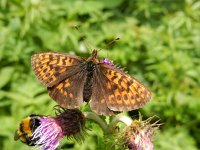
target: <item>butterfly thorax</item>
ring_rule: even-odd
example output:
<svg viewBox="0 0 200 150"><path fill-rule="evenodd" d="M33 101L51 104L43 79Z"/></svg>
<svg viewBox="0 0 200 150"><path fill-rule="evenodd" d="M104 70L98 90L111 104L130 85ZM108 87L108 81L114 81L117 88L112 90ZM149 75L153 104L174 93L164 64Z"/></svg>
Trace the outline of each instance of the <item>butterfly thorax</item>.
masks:
<svg viewBox="0 0 200 150"><path fill-rule="evenodd" d="M86 67L87 73L86 78L84 83L83 96L83 100L86 102L88 102L90 99L92 93L92 89L93 75L95 69L95 65L99 63L100 62L98 58L97 57L97 50L93 50L91 55L86 61Z"/></svg>
<svg viewBox="0 0 200 150"><path fill-rule="evenodd" d="M93 61L89 61L88 63L87 61L87 68L86 66L87 73L86 78L84 83L83 96L83 100L86 102L88 102L90 99L92 92L92 86L93 78L93 74L95 67L95 65Z"/></svg>

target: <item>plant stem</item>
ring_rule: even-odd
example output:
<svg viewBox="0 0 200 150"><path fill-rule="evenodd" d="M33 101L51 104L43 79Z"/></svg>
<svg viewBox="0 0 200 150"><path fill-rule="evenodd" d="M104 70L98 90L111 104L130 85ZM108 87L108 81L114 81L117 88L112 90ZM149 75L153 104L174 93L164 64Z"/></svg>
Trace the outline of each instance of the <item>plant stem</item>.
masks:
<svg viewBox="0 0 200 150"><path fill-rule="evenodd" d="M121 122L127 125L127 126L131 125L132 121L133 121L130 117L123 115L118 115L115 117L114 118L110 123L107 129L106 133L109 133L107 134L112 133L113 129L115 128L117 123Z"/></svg>
<svg viewBox="0 0 200 150"><path fill-rule="evenodd" d="M105 122L105 121L100 118L97 114L90 112L84 112L84 116L88 119L90 119L94 121L99 124L99 125L102 129L104 132L104 134L107 130L108 126Z"/></svg>

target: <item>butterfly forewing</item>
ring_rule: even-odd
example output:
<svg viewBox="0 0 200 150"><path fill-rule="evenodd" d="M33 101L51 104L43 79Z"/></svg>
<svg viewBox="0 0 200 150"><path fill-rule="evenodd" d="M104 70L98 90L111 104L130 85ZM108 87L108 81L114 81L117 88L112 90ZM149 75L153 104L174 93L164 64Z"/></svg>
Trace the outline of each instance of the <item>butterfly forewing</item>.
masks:
<svg viewBox="0 0 200 150"><path fill-rule="evenodd" d="M75 70L76 66L80 65L83 61L80 57L69 55L64 54L60 53L50 52L45 52L43 53L38 53L33 55L32 58L32 67L35 74L39 81L46 86L49 87L53 86L74 73L73 72L72 70Z"/></svg>
<svg viewBox="0 0 200 150"><path fill-rule="evenodd" d="M151 98L151 94L149 90L143 85L138 81L122 71L122 70L115 68L115 67L102 64L101 66L101 70L104 75L107 79L107 80L104 84L104 88L109 94L109 95L106 100L106 101L108 108L114 111L129 111L141 107L147 103L150 99Z"/></svg>

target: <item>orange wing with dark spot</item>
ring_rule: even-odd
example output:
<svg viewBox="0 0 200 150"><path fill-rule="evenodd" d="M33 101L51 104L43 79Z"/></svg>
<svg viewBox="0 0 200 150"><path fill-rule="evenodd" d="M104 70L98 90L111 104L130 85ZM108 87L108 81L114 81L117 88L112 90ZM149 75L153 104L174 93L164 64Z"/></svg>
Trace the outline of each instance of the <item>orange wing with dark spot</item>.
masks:
<svg viewBox="0 0 200 150"><path fill-rule="evenodd" d="M78 69L79 65L83 62L83 59L79 57L65 54L61 53L49 52L41 52L43 53L38 53L33 55L31 59L32 65L33 70L36 76L40 82L44 85L48 87L51 87L57 84L61 81L67 78L76 73L77 69L74 69L77 67Z"/></svg>
<svg viewBox="0 0 200 150"><path fill-rule="evenodd" d="M122 71L122 70L116 68L105 64L100 64L100 69L96 69L98 70L98 75L100 75L98 84L94 84L93 88L97 88L93 90L93 97L91 101L91 107L102 114L107 114L108 110L105 109L106 106L111 111L128 111L136 109L143 106L144 105L150 100L151 96L151 94L149 90L142 84L138 81ZM101 89L101 92L96 95L95 96L96 90L97 90ZM99 108L100 106L105 108Z"/></svg>
<svg viewBox="0 0 200 150"><path fill-rule="evenodd" d="M97 114L102 115L114 115L115 113L115 112L109 109L106 102L110 94L108 90L109 89L105 89L105 85L108 81L105 77L100 70L99 65L97 65L94 71L93 80L92 89L92 93L90 103L89 101L91 109L97 113Z"/></svg>
<svg viewBox="0 0 200 150"><path fill-rule="evenodd" d="M83 90L84 82L86 77L86 73L84 68L77 73L73 75L54 86L48 88L49 94L58 104L64 108L70 108L70 109L79 107L83 102Z"/></svg>
<svg viewBox="0 0 200 150"><path fill-rule="evenodd" d="M135 109L137 109L143 106L149 101L151 97L151 93L144 85L121 70L107 65L101 65L101 70L104 75L108 80L105 88L110 90L108 90L110 94L106 102L107 102L107 104L108 108L114 111L129 111Z"/></svg>
<svg viewBox="0 0 200 150"><path fill-rule="evenodd" d="M48 52L44 52L42 53L34 54L32 57L32 67L35 74L39 81L48 88L49 94L58 104L65 108L75 108L80 106L83 102L83 94L84 78L86 78L86 72L85 65L83 64L84 60L81 58L76 56L68 55L62 53Z"/></svg>

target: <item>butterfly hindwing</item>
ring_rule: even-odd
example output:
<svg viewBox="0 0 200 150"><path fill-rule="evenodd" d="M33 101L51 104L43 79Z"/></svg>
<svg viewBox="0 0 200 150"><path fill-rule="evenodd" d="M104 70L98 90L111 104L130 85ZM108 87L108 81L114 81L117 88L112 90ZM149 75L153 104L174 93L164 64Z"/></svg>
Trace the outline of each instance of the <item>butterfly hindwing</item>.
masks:
<svg viewBox="0 0 200 150"><path fill-rule="evenodd" d="M114 111L129 111L141 107L149 101L151 97L151 94L149 90L137 80L131 77L127 74L125 73L121 70L112 66L104 65L106 64L101 64L101 71L105 77L103 80L104 84L103 85L103 89L105 89L108 94L107 93L106 101L108 108Z"/></svg>
<svg viewBox="0 0 200 150"><path fill-rule="evenodd" d="M86 77L86 73L84 69L81 70L72 76L66 79L54 86L48 88L49 94L58 104L64 108L76 108L80 106L83 102L83 90L84 82Z"/></svg>
<svg viewBox="0 0 200 150"><path fill-rule="evenodd" d="M104 84L108 81L99 69L100 69L98 64L94 70L93 77L92 92L90 104L91 109L97 113L97 114L102 115L114 115L115 113L111 110L109 109L107 105L106 100L108 98L109 94L105 88Z"/></svg>
<svg viewBox="0 0 200 150"><path fill-rule="evenodd" d="M45 52L41 53L38 53L33 55L31 59L32 63L32 67L35 74L39 81L44 85L48 87L51 87L55 85L64 79L71 75L73 75L75 68L83 62L82 58L75 56L65 54L61 53L49 52Z"/></svg>

